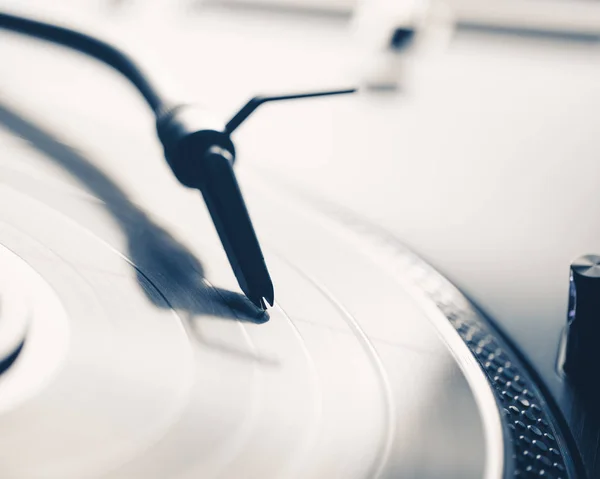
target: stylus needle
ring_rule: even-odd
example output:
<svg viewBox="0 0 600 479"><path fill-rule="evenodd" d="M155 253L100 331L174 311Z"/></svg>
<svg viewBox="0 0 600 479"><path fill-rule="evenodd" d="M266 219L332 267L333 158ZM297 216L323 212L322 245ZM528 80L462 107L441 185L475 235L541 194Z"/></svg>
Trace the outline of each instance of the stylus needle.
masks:
<svg viewBox="0 0 600 479"><path fill-rule="evenodd" d="M214 146L205 155L202 164L202 176L203 180L200 188L207 206L228 258L241 289L252 302L259 308L266 309L267 304L272 305L274 301L274 288L254 229L247 209L232 167L233 158L227 150Z"/></svg>

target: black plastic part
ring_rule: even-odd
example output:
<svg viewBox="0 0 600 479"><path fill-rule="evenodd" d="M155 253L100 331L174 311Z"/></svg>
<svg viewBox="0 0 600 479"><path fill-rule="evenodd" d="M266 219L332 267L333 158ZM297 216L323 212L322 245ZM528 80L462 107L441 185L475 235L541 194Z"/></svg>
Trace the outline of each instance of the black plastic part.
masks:
<svg viewBox="0 0 600 479"><path fill-rule="evenodd" d="M600 400L600 379L598 375L600 368L600 255L587 255L579 258L571 264L570 285L570 296L564 369L570 380L581 393L598 404Z"/></svg>
<svg viewBox="0 0 600 479"><path fill-rule="evenodd" d="M415 36L415 29L408 27L399 27L394 30L389 43L392 49L400 51L405 49L413 43Z"/></svg>
<svg viewBox="0 0 600 479"><path fill-rule="evenodd" d="M221 124L209 117L208 113L194 106L183 105L173 109L160 117L157 122L158 135L164 147L166 159L179 181L186 186L199 189L203 196L239 285L248 298L259 308L265 309L264 299L272 306L274 299L274 288L253 226L233 169L235 150L228 134L223 133Z"/></svg>
<svg viewBox="0 0 600 479"><path fill-rule="evenodd" d="M154 112L158 113L166 107L166 103L157 90L151 83L147 74L126 54L108 43L80 32L67 28L23 17L0 12L0 27L9 30L65 46L95 58L109 65L127 77L141 93Z"/></svg>
<svg viewBox="0 0 600 479"><path fill-rule="evenodd" d="M179 105L159 116L157 120L157 132L164 149L165 157L177 179L185 186L200 189L205 179L205 175L203 171L203 159L212 147L216 146L226 151L231 158L232 164L235 159L235 149L229 135L223 132L224 127L207 112L198 107L191 105Z"/></svg>
<svg viewBox="0 0 600 479"><path fill-rule="evenodd" d="M265 299L271 306L274 301L274 288L255 232L232 167L232 158L227 151L214 145L204 156L202 170L204 179L200 189L210 213L235 275L242 290L251 301L259 308L266 309Z"/></svg>

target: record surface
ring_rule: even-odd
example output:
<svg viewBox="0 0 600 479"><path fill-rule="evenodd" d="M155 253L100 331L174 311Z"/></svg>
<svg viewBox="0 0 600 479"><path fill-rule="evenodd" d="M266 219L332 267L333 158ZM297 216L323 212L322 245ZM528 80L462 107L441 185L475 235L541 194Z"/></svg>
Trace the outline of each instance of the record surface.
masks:
<svg viewBox="0 0 600 479"><path fill-rule="evenodd" d="M155 150L151 158L144 157L144 145L131 145L110 129L111 148L121 149L121 159L102 149L84 152L73 138L68 138L11 105L1 109L3 155L0 165L0 245L36 279L23 287L36 298L29 333L17 361L0 379L0 469L4 478L72 478L345 477L461 478L500 477L503 471L503 432L492 392L465 345L437 308L404 279L401 268L386 261L385 244L370 243L324 212L246 169L239 175L276 287L276 304L265 317L240 293L200 196L174 184ZM79 122L76 128L94 130L94 126Z"/></svg>

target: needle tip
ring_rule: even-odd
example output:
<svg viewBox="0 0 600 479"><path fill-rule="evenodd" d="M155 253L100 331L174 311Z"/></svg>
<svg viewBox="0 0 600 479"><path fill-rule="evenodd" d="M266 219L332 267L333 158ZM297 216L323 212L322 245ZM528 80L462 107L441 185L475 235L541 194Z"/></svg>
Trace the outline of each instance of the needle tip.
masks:
<svg viewBox="0 0 600 479"><path fill-rule="evenodd" d="M274 302L272 298L270 301L266 298L264 296L261 300L261 306L264 311L265 311L269 308L273 307Z"/></svg>

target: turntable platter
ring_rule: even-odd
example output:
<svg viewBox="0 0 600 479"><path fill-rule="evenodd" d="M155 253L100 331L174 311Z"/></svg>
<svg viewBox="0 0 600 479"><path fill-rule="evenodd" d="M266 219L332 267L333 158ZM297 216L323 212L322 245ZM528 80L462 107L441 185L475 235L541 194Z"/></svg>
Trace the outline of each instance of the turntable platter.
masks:
<svg viewBox="0 0 600 479"><path fill-rule="evenodd" d="M12 396L0 414L0 468L9 479L58 477L74 478L311 477L495 478L503 476L504 433L492 389L463 342L434 305L427 302L352 234L304 202L271 187L250 169L241 177L277 290L277 304L263 316L240 293L201 199L171 182L161 163L134 154L126 160L140 167L145 160L144 181L136 182L102 162L107 152L84 153L72 138L64 138L48 126L32 120L16 108L4 107L0 119L4 128L0 140L10 153L0 163L0 244L22 259L39 277L40 287L52 292L64 317L58 349L34 334L49 319L38 311L33 315L30 334L14 365L0 379L0 410L4 393ZM51 365L45 368L26 367L46 351L53 351ZM16 390L17 379L25 377L32 387ZM144 182L154 185L155 195L146 194ZM123 145L114 131L112 145Z"/></svg>

